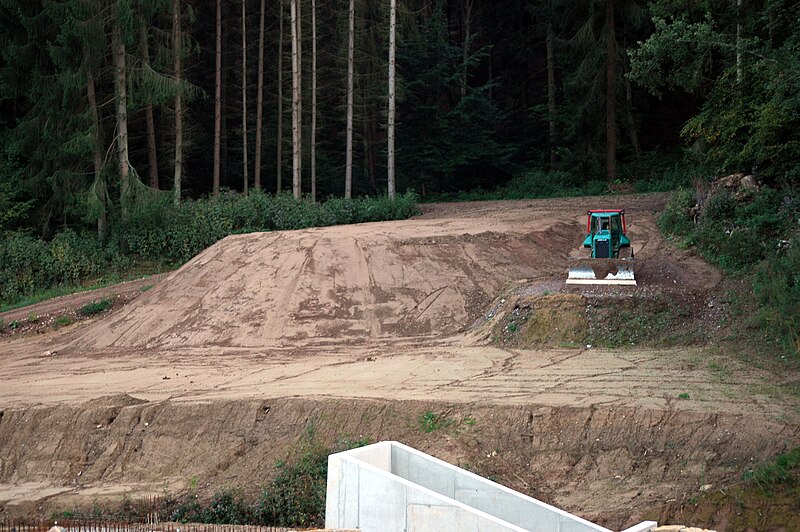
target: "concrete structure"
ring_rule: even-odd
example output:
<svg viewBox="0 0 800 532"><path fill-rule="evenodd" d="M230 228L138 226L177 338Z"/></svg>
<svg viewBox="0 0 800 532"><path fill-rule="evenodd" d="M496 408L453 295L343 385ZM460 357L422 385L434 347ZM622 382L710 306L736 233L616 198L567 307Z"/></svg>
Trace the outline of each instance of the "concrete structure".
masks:
<svg viewBox="0 0 800 532"><path fill-rule="evenodd" d="M607 529L396 442L383 442L329 456L325 528L357 528L365 532L444 532L449 530L492 532L612 532ZM656 527L656 522L645 522L625 532L648 532Z"/></svg>

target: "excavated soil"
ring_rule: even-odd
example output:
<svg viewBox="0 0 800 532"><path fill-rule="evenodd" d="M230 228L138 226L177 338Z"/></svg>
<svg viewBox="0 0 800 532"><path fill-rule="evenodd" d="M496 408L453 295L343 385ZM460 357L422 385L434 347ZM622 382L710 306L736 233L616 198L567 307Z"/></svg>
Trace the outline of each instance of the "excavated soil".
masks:
<svg viewBox="0 0 800 532"><path fill-rule="evenodd" d="M183 489L198 481L207 496L226 484L254 490L271 477L275 460L286 456L312 423L329 442L345 436L397 439L612 527L632 522L673 502L692 499L701 485L731 483L746 468L799 444L797 397L784 391L797 377L756 368L705 345L717 334L724 311L721 273L689 252L676 249L659 235L653 215L665 204L663 194L613 198L590 198L423 206L423 215L406 221L232 236L216 244L124 306L104 316L44 335L0 340L0 511L45 511L72 502ZM579 255L587 209L625 207L637 262L638 287L564 287L568 258ZM645 341L654 326L664 337L691 327L699 332L675 348ZM420 429L418 417L433 411L453 421L431 434ZM616 333L601 337L615 318Z"/></svg>

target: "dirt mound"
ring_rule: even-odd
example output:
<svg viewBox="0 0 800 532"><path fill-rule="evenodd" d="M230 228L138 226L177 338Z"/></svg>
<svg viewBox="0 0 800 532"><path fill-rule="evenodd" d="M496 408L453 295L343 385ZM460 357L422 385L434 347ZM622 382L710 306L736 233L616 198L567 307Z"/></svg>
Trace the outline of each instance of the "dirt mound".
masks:
<svg viewBox="0 0 800 532"><path fill-rule="evenodd" d="M524 348L577 346L585 341L588 331L586 315L586 298L578 294L547 293L539 295L515 297L499 305L491 330L491 339L504 346Z"/></svg>
<svg viewBox="0 0 800 532"><path fill-rule="evenodd" d="M472 206L471 217L427 214L417 220L231 236L209 248L121 311L81 333L72 346L83 351L110 348L137 348L306 346L312 344L356 344L387 338L444 338L465 330L512 281L563 281L569 255L579 254L586 208L599 205L599 199L584 198L543 202L509 202ZM637 203L649 206L655 199L645 196L627 201L632 235L640 264L642 283L678 284L685 290L706 289L719 283L719 273L685 253L678 253L660 238L650 213L637 209Z"/></svg>
<svg viewBox="0 0 800 532"><path fill-rule="evenodd" d="M550 222L531 232L527 224L489 229L471 224L425 224L406 222L231 236L211 247L117 314L87 330L75 345L82 348L207 346L248 347L288 344L298 345L323 341L347 342L388 337L444 337L462 330L476 311L512 280L557 275L565 265L563 250L578 232L575 225Z"/></svg>

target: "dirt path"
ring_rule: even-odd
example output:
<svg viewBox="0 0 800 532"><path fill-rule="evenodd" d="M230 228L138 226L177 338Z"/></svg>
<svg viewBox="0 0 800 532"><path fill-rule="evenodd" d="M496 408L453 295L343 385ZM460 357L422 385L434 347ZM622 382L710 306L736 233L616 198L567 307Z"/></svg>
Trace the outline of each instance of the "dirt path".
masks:
<svg viewBox="0 0 800 532"><path fill-rule="evenodd" d="M50 299L34 304L0 313L0 320L7 324L12 322L26 320L31 314L39 317L63 315L80 308L85 305L98 300L115 297L122 297L126 299L131 299L141 293L144 288L153 286L168 274L156 274L148 277L97 289L80 292Z"/></svg>
<svg viewBox="0 0 800 532"><path fill-rule="evenodd" d="M311 415L302 402L311 400L325 410L331 432L339 425L414 442L414 430L393 431L384 410L400 402L450 405L447 409L482 409L488 429L461 442L479 456L491 456L493 411L500 408L510 417L497 420L499 433L530 431L520 420L541 408L553 410L553 431L569 430L557 424L561 409L576 409L591 422L602 409L605 430L621 431L618 444L605 457L592 454L592 441L579 439L571 452L558 447L534 448L534 439L512 443L519 460L501 472L513 485L516 472L557 462L563 478L553 489L553 500L589 516L602 514L611 493L621 501L612 518L622 521L623 506L643 511L654 501L691 493L713 467L717 479L741 473L710 457L738 450L736 467L757 458L741 441L753 442L774 454L797 442L800 413L796 396L783 391L791 375L776 376L699 345L694 347L609 349L552 343L531 350L507 347L493 339L505 300L519 293L618 298L663 298L678 313L692 307L712 335L719 317L721 273L688 252L676 249L659 235L653 214L664 206L664 194L613 198L587 198L422 206L423 215L406 221L234 236L217 243L128 304L100 318L45 335L0 340L0 433L9 419L33 419L34 412L69 407L73 421L90 432L114 423L120 411L132 408L113 448L139 452L139 414L183 407L179 428L188 434L202 426L211 447L219 436L206 418L281 400L295 405L294 439ZM579 248L587 209L625 207L636 252L638 288L564 288L568 258ZM223 430L232 443L205 466L215 468L208 475L248 481L246 471L267 474L275 456L248 462L249 445L290 445L282 424L251 437L260 414L226 422ZM685 469L676 453L673 476L652 453L655 446L670 454L674 440L647 440L685 413L680 430L690 440L697 427L712 427L727 415L738 434L734 440L711 430L692 470ZM54 478L1 465L4 456L25 457L0 443L0 501L24 498L41 489L72 490L77 470ZM160 488L153 475L129 477L110 461L86 489L94 494L141 481L143 490ZM145 469L185 480L193 466L174 471L175 453L148 454ZM615 426L617 412L638 412L642 419L633 429L643 442L633 451L626 447L627 429ZM81 404L112 394L129 397L106 418ZM419 443L444 459L463 458L452 450L461 436ZM61 440L62 434L43 421L29 437ZM534 469L521 473L519 488L531 493L540 478ZM79 448L74 459L96 463L88 449ZM567 475L574 467L584 468L584 478ZM624 486L614 478L630 475Z"/></svg>

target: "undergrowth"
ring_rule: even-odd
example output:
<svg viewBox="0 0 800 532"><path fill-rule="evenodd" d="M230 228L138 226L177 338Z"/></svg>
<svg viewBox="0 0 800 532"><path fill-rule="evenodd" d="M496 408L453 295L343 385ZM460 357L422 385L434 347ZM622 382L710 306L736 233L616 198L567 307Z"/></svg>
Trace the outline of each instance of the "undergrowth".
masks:
<svg viewBox="0 0 800 532"><path fill-rule="evenodd" d="M796 191L782 191L765 187L758 191L742 191L734 193L723 188L706 196L693 189L682 189L674 193L658 220L661 231L672 238L679 247L694 247L707 260L732 275L738 276L752 284L752 293L758 306L757 311L745 321L779 344L784 352L793 354L795 361L800 361L800 194ZM702 209L695 207L700 199L704 200Z"/></svg>
<svg viewBox="0 0 800 532"><path fill-rule="evenodd" d="M343 439L331 446L324 443L311 424L303 437L284 460L275 463L275 476L269 484L262 488L255 499L249 498L242 489L225 488L217 492L206 502L190 493L181 498L168 498L166 506L169 510L161 517L174 521L219 524L243 524L309 528L324 526L325 502L328 458L330 454L370 444L369 438Z"/></svg>
<svg viewBox="0 0 800 532"><path fill-rule="evenodd" d="M780 455L766 463L750 470L746 471L743 476L744 480L748 481L753 483L763 490L768 493L780 487L794 487L800 484L800 447L796 447L790 451Z"/></svg>
<svg viewBox="0 0 800 532"><path fill-rule="evenodd" d="M397 196L395 202L383 197L347 199L332 198L322 204L297 199L287 194L272 195L255 191L246 196L232 192L224 193L217 197L186 201L176 208L169 199L159 197L131 210L128 221L115 220L110 238L105 242L100 242L94 233L64 229L48 241L23 232L11 232L0 235L0 305L5 311L26 301L42 300L42 295L70 293L84 289L85 284L101 286L141 270L142 264L150 265L143 273L149 274L178 266L227 235L259 231L270 231L409 218L417 212L417 197L412 193Z"/></svg>
<svg viewBox="0 0 800 532"><path fill-rule="evenodd" d="M491 190L479 189L438 194L426 196L425 200L430 202L449 201L477 201L527 199L583 196L621 193L640 193L673 191L688 184L685 164L674 162L674 158L668 158L666 162L662 162L663 156L646 158L638 165L633 165L616 181L610 184L607 180L589 177L578 173L560 171L550 172L538 169L530 170Z"/></svg>

